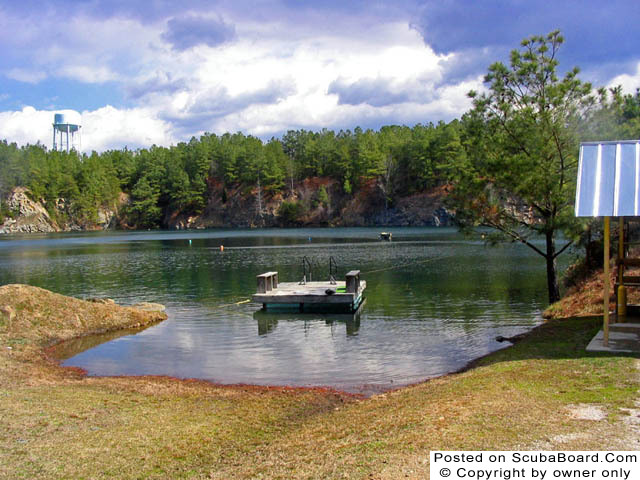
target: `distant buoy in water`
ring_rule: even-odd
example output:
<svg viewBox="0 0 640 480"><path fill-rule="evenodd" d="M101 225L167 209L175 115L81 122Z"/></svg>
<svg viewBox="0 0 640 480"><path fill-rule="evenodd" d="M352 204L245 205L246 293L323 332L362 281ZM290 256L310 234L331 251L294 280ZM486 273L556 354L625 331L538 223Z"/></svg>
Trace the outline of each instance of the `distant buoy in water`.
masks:
<svg viewBox="0 0 640 480"><path fill-rule="evenodd" d="M221 252L224 251L224 246L222 245L220 245L220 250Z"/></svg>

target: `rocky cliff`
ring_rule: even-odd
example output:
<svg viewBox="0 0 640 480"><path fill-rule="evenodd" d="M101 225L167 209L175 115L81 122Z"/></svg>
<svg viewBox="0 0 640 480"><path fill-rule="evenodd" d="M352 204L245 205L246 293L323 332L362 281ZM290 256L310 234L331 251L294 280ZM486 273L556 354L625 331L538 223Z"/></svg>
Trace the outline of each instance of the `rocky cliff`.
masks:
<svg viewBox="0 0 640 480"><path fill-rule="evenodd" d="M9 210L13 212L13 218L6 218L4 222L0 227L0 233L47 233L60 231L59 227L46 210L41 203L31 200L28 196L28 189L21 187L16 187L10 193L6 201Z"/></svg>
<svg viewBox="0 0 640 480"><path fill-rule="evenodd" d="M324 177L313 177L297 183L292 190L273 192L261 190L257 187L250 188L242 187L227 189L219 181L210 181L208 202L201 215L192 215L175 212L167 214L164 219L164 225L171 229L233 227L339 226L446 226L452 223L452 214L445 208L444 201L447 194L447 187L439 187L426 192L396 198L393 202L386 200L379 184L374 179L360 187L355 195L346 194L339 183L332 179Z"/></svg>
<svg viewBox="0 0 640 480"><path fill-rule="evenodd" d="M372 180L361 186L354 195L345 193L338 181L325 177L313 177L297 183L292 190L270 191L256 187L226 187L215 179L209 179L207 204L201 214L167 210L161 227L172 229L196 229L230 227L242 228L306 226L445 226L451 224L452 214L443 206L447 191L446 186L406 196L398 196L392 200L386 199L382 189L376 181ZM13 212L0 226L0 233L23 233L98 230L114 228L137 228L125 214L129 197L123 192L113 208L100 208L92 221L77 218L72 203L59 198L49 210L43 202L33 201L27 188L19 187L13 189L6 201L9 210Z"/></svg>
<svg viewBox="0 0 640 480"><path fill-rule="evenodd" d="M63 199L58 199L52 209L54 216L59 220L54 219L46 208L43 202L31 199L29 189L22 187L16 187L10 193L6 200L6 206L12 215L5 217L4 222L0 224L0 234L19 233L48 233L66 231L98 230L111 228L115 228L119 209L102 207L97 210L97 218L93 222L79 221L73 214L73 209L71 204ZM126 201L121 195L120 204Z"/></svg>

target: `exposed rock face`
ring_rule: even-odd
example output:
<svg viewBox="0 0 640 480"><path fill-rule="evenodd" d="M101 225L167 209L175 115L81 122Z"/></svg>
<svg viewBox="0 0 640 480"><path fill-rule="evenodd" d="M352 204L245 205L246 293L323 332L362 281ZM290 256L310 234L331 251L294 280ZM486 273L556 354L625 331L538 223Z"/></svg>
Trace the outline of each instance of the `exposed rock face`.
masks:
<svg viewBox="0 0 640 480"><path fill-rule="evenodd" d="M95 230L103 230L114 229L116 226L118 213L117 209L113 209L101 207L97 212L97 217L95 225Z"/></svg>
<svg viewBox="0 0 640 480"><path fill-rule="evenodd" d="M448 226L452 224L453 214L444 205L444 199L447 194L446 187L439 187L430 191L417 194L399 199L396 205L391 212L390 224L401 226Z"/></svg>
<svg viewBox="0 0 640 480"><path fill-rule="evenodd" d="M221 183L214 180L210 181L208 203L201 215L186 215L179 212L168 213L163 222L169 229L188 229L230 227L334 226L446 226L451 225L453 216L444 206L444 199L448 193L446 187L435 188L430 191L397 198L394 204L387 203L379 185L374 179L360 187L354 196L345 194L340 184L333 179L325 177L313 177L297 183L293 192L288 191L275 193L263 192L260 198L257 188L243 188L225 189ZM298 204L300 208L296 209L294 215L283 215L281 208L284 202ZM323 189L323 195L318 194ZM259 214L259 205L262 209Z"/></svg>
<svg viewBox="0 0 640 480"><path fill-rule="evenodd" d="M106 230L109 229L115 229L119 227L124 227L122 211L129 205L131 200L129 195L121 191L117 199L115 207L111 209L105 208L100 208L98 211L98 219L97 224L98 228Z"/></svg>
<svg viewBox="0 0 640 480"><path fill-rule="evenodd" d="M8 218L0 227L0 233L47 233L60 231L58 225L50 217L47 211L40 203L32 201L27 195L28 189L21 187L17 187L12 190L7 200L8 207L17 213L16 218Z"/></svg>
<svg viewBox="0 0 640 480"><path fill-rule="evenodd" d="M277 211L283 199L279 193L274 195L263 191L259 191L257 187L251 188L238 187L231 189L225 189L222 183L211 179L209 187L209 199L202 215L186 215L179 212L168 213L163 222L169 229L196 229L230 227L268 227L279 226L279 220L277 216Z"/></svg>
<svg viewBox="0 0 640 480"><path fill-rule="evenodd" d="M394 201L387 200L379 182L373 179L360 186L354 196L344 192L342 185L334 179L326 177L314 177L298 182L292 192L288 189L274 192L259 188L238 186L230 188L214 178L209 179L209 197L203 212L197 216L191 212L167 211L161 226L171 229L191 229L243 227L340 226L446 226L451 224L453 215L444 207L444 199L447 195L447 187L438 187L429 191L406 196L395 196ZM123 192L111 208L100 207L94 220L79 218L73 204L62 198L56 200L54 207L56 221L52 219L42 204L29 199L27 188L17 187L12 191L7 203L17 214L14 219L8 218L0 227L0 233L18 233L99 230L116 228L131 229L137 227L127 216L126 206L131 200Z"/></svg>
<svg viewBox="0 0 640 480"><path fill-rule="evenodd" d="M14 218L6 218L4 223L0 225L0 233L46 233L64 231L74 231L99 230L115 228L118 222L118 209L128 201L128 195L121 194L117 205L112 208L100 207L97 211L97 219L92 222L81 221L74 214L73 204L61 197L55 201L54 208L58 222L52 218L41 202L32 201L28 196L29 190L23 187L16 187L11 192L6 202L8 207L16 214Z"/></svg>

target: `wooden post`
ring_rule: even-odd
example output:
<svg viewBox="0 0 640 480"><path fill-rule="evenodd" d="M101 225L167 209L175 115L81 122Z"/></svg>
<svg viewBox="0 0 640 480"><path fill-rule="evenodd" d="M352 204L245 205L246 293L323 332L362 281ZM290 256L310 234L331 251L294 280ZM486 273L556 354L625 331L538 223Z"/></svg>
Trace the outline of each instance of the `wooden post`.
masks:
<svg viewBox="0 0 640 480"><path fill-rule="evenodd" d="M619 216L619 223L618 228L619 232L618 247L618 253L617 257L619 266L624 258L624 218ZM618 274L619 278L618 279L619 284L622 285L623 283L623 272L624 268L619 267Z"/></svg>
<svg viewBox="0 0 640 480"><path fill-rule="evenodd" d="M604 302L604 306L603 345L608 347L609 333L609 292L610 282L609 273L610 251L610 217L606 216L604 219L604 284L603 288Z"/></svg>
<svg viewBox="0 0 640 480"><path fill-rule="evenodd" d="M278 287L278 272L267 272L257 276L257 293L267 293Z"/></svg>
<svg viewBox="0 0 640 480"><path fill-rule="evenodd" d="M266 277L262 274L257 276L257 293L261 293L263 294L267 292L267 288Z"/></svg>
<svg viewBox="0 0 640 480"><path fill-rule="evenodd" d="M624 217L619 217L619 224L618 229L619 233L617 262L618 266L618 287L616 293L616 322L621 322L626 318L627 308L627 301L626 288L624 285L624 273L625 267L624 262L625 258L624 241Z"/></svg>
<svg viewBox="0 0 640 480"><path fill-rule="evenodd" d="M353 270L349 272L345 275L346 280L345 284L347 293L353 293L357 295L360 285L360 270Z"/></svg>

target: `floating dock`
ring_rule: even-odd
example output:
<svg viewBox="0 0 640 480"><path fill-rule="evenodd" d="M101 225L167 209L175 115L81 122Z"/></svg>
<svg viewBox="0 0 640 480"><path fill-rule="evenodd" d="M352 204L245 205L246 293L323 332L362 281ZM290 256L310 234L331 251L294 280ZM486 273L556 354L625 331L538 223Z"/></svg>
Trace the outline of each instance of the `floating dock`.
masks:
<svg viewBox="0 0 640 480"><path fill-rule="evenodd" d="M269 311L290 311L323 313L342 312L356 312L363 302L366 285L366 281L360 279L360 270L354 270L346 274L345 281L308 281L285 283L278 283L278 272L268 272L257 276L258 292L251 298L255 302L263 304L263 309Z"/></svg>

